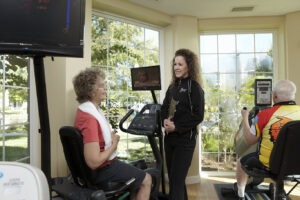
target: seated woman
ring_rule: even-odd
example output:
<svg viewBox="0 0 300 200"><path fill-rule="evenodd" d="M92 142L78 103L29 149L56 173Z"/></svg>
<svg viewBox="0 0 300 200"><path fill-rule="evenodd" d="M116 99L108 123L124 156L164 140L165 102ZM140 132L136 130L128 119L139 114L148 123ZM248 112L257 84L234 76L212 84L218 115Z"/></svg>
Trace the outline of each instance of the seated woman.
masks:
<svg viewBox="0 0 300 200"><path fill-rule="evenodd" d="M135 182L131 185L131 199L149 199L150 196L152 180L150 175L142 170L126 163L122 162L117 159L117 148L120 136L113 132L109 123L105 117L99 106L102 100L106 98L106 94L105 77L104 73L97 68L88 68L85 70L80 72L73 80L74 89L77 97L77 100L80 104L77 110L75 121L75 127L80 130L83 136L84 152L85 161L90 168L95 171L92 182L95 184L101 184L110 181L121 182L125 182L134 176L136 178Z"/></svg>

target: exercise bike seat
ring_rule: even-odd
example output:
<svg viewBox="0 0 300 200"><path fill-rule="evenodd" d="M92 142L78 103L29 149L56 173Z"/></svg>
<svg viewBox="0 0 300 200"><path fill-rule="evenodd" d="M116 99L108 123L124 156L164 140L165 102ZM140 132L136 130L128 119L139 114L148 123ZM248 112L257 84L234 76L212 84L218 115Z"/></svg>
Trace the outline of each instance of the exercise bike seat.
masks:
<svg viewBox="0 0 300 200"><path fill-rule="evenodd" d="M71 173L72 179L71 184L72 182L76 185L77 189L83 189L83 191L89 189L96 191L101 190L103 191L107 199L113 199L123 195L129 195L129 187L135 180L135 178L131 178L131 179L125 182L108 182L104 184L98 185L93 184L91 179L93 172L93 170L89 168L85 162L83 151L83 138L79 130L72 126L62 126L59 131L60 136L66 161ZM60 195L64 196L63 190L59 189L60 186L65 188L65 185L60 185L56 184L51 188L56 192L60 193ZM68 182L64 182L64 184L68 184Z"/></svg>

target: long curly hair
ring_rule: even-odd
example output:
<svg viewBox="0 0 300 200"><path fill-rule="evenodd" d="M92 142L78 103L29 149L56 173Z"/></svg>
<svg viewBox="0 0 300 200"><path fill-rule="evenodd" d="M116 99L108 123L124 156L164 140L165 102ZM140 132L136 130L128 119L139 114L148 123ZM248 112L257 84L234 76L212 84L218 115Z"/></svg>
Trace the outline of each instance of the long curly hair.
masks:
<svg viewBox="0 0 300 200"><path fill-rule="evenodd" d="M76 99L79 103L83 103L87 101L90 101L93 93L94 93L97 88L96 84L99 79L105 79L105 75L100 69L96 68L86 68L86 69L82 71L77 75L73 78L73 84L76 95L77 96Z"/></svg>
<svg viewBox="0 0 300 200"><path fill-rule="evenodd" d="M185 60L187 64L188 68L188 72L189 76L192 80L194 80L199 83L199 84L202 88L202 78L200 74L200 66L198 57L195 53L188 49L180 49L175 52L175 55L171 62L172 77L171 84L172 85L174 85L176 81L176 78L174 70L175 57L180 56L182 56Z"/></svg>

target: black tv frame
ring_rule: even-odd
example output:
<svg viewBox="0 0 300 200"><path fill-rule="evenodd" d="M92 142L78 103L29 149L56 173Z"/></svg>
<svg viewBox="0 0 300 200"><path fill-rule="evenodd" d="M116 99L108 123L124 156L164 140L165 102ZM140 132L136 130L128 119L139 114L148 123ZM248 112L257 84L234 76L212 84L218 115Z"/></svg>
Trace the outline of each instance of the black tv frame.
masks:
<svg viewBox="0 0 300 200"><path fill-rule="evenodd" d="M37 2L33 0L29 1L9 0L1 0L0 5L0 22L1 26L0 37L0 54L28 55L29 56L53 56L76 57L83 57L84 39L85 6L85 0L53 0Z"/></svg>
<svg viewBox="0 0 300 200"><path fill-rule="evenodd" d="M49 37L47 38L30 37L23 32L20 34L10 24L8 24L5 32L2 26L0 33L0 54L19 55L25 55L33 58L34 64L34 71L38 104L40 127L38 131L41 135L41 168L47 178L49 186L51 183L51 141L49 117L47 98L47 94L45 76L45 69L43 59L46 56L80 57L83 57L84 22L85 20L85 0L72 0L73 3L79 3L80 10L77 17L79 16L79 21L76 22L79 27L77 34L77 39L75 43L70 42L69 38L65 37L66 43L60 41L58 44L55 39L48 41ZM6 0L8 1L0 0L0 6L4 12L0 12L0 24L7 24L10 16L15 17L16 12L8 12L4 9L10 10L7 8L13 9L15 5L20 11L20 6L21 2L18 0ZM48 1L41 1L41 3L45 2L64 1L62 0L52 0ZM32 2L36 3L39 1L21 1L24 3ZM30 33L28 30L24 29L26 33ZM9 32L8 28L12 28L11 32ZM32 39L36 40L38 42L34 42ZM67 0L69 4L71 0ZM53 13L54 17L57 13ZM54 20L52 16L50 20ZM5 11L7 15L3 14ZM21 24L21 26L28 24ZM16 19L22 19L21 17ZM16 24L10 23L14 25Z"/></svg>
<svg viewBox="0 0 300 200"><path fill-rule="evenodd" d="M131 68L131 76L132 86L132 90L136 91L137 90L161 90L161 82L160 65L155 65L151 66L147 66L135 68ZM141 72L145 72L147 74L148 78L148 80L142 84L137 83L139 78L140 77L138 77Z"/></svg>

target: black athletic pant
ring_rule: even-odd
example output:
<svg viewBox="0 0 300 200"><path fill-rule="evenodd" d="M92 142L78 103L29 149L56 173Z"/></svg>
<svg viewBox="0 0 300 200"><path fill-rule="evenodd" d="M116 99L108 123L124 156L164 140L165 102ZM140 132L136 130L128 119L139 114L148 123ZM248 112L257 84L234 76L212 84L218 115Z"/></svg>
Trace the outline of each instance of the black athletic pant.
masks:
<svg viewBox="0 0 300 200"><path fill-rule="evenodd" d="M168 172L169 184L169 200L186 200L188 199L185 182L189 167L190 167L195 147L196 143L196 139L197 133L193 132L194 133L189 132L184 134L172 133L166 134L164 140L166 163Z"/></svg>

